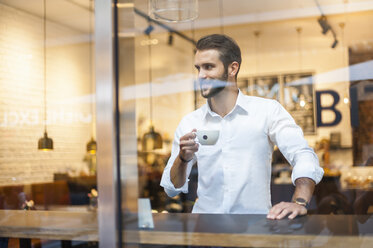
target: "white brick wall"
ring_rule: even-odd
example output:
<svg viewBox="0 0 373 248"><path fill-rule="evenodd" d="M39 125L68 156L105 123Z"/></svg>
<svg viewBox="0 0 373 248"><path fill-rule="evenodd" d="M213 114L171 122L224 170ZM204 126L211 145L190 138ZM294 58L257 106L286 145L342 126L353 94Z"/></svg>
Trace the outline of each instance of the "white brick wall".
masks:
<svg viewBox="0 0 373 248"><path fill-rule="evenodd" d="M38 151L37 146L38 139L44 134L43 121L44 117L43 98L43 24L42 19L12 8L0 4L0 185L13 184L23 184L52 181L54 172L80 171L87 166L83 160L85 153L86 145L91 135L91 119L89 71L89 52L87 42L74 43L87 35L53 23L47 22L47 84L48 134L54 140L54 151L48 152Z"/></svg>

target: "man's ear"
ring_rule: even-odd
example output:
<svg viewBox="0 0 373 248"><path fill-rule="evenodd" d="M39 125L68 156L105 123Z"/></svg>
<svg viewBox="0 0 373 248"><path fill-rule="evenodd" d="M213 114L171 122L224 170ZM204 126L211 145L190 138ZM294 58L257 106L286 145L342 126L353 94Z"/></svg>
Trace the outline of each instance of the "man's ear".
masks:
<svg viewBox="0 0 373 248"><path fill-rule="evenodd" d="M239 67L239 66L238 62L235 61L231 63L228 67L228 72L229 76L235 77L238 71Z"/></svg>

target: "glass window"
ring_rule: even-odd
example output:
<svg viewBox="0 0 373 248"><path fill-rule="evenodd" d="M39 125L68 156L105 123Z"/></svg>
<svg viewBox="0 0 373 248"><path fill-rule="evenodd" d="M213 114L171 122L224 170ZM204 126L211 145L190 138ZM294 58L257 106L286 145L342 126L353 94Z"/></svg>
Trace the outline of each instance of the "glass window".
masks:
<svg viewBox="0 0 373 248"><path fill-rule="evenodd" d="M372 156L371 107L372 77L369 71L372 49L372 34L369 27L373 17L370 1L314 1L299 3L292 1L243 1L206 0L198 2L198 18L184 22L163 20L160 14L152 19L148 16L153 6L144 1L118 4L119 50L121 122L122 135L121 144L123 177L132 179L123 185L124 203L127 213L139 213L139 224L124 218L124 240L135 243L167 245L243 246L226 240L233 239L226 233L265 234L287 233L286 225L297 225L304 234L313 217L320 224L323 215L344 215L357 214L369 217L373 210L371 191L373 183ZM283 106L269 118L274 120L285 110L298 126L313 156L318 158L323 177L319 180L303 171L302 177L311 178L318 183L307 202L307 216L298 218L282 227L279 223L266 218L266 212L280 202L294 202L294 182L296 162L287 147L292 143L291 135L281 141L267 133L269 152L263 155L253 152L253 142L260 146L260 137L253 135L262 127L260 121L251 126L242 120L252 132L242 133L253 139L245 144L233 135L246 128L233 129L236 109L230 107L227 112L215 112L213 102L209 113L206 109L206 99L202 96L200 88L201 78L222 79L225 74L209 74L207 66L195 45L200 38L212 34L223 34L233 38L241 49L242 61L237 79L229 77L232 89L239 88L241 93L256 101L266 98ZM200 144L198 154L183 160L193 159L186 172L186 184L166 186L182 187L184 193L167 195L161 184L162 175L169 161L179 160L179 138L191 131L193 126L197 129L219 130L218 144L207 146ZM255 186L264 189L264 195L269 194L267 210L251 208L234 212L241 200L250 196L251 206L259 204L263 197L260 193L253 197L239 181L246 172L265 178ZM366 227L361 219L353 219L354 234ZM333 237L337 220L332 218L326 237ZM260 170L248 161L266 160L267 165ZM226 238L202 238L202 233L219 233ZM173 1L161 1L166 12ZM255 112L255 108L248 110L258 115L277 107ZM246 214L245 224L234 213ZM166 241L166 235L175 237L173 241ZM260 246L271 245L269 241L255 245ZM309 240L301 245L312 244L317 241ZM210 114L211 120L206 119L204 110ZM241 159L239 163L229 164L237 160L237 154ZM279 242L287 247L292 245L283 241ZM180 19L184 10L179 5ZM223 63L221 53L217 61ZM152 211L153 220L146 212ZM138 189L138 194L134 195L133 189ZM230 149L241 151L229 153ZM126 18L134 22L125 22ZM215 213L214 218L208 213ZM194 9L189 5L192 14Z"/></svg>
<svg viewBox="0 0 373 248"><path fill-rule="evenodd" d="M94 1L89 0L83 1L11 1L1 0L0 5L0 159L0 201L2 234L12 229L10 238L26 236L17 227L13 230L11 225L30 229L27 237L38 236L32 228L47 228L42 218L49 220L51 225L59 230L59 226L77 213L87 214L97 209L95 104L94 31ZM13 247L18 241L0 238L0 247ZM47 241L33 240L31 244L40 246L52 242ZM62 230L52 239L58 239L58 235L64 235ZM27 212L15 210L33 210ZM21 247L26 244L21 240Z"/></svg>

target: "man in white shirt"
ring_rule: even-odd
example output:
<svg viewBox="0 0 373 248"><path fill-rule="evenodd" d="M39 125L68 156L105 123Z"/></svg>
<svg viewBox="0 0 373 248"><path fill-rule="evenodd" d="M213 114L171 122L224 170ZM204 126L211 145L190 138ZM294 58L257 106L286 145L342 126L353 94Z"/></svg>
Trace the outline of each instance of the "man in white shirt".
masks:
<svg viewBox="0 0 373 248"><path fill-rule="evenodd" d="M187 115L182 119L175 133L171 156L162 176L161 185L169 196L173 197L181 192L188 193L188 178L193 164L197 161L198 169L198 186L197 193L198 199L193 208L193 213L266 214L268 219L281 219L287 216L292 219L298 215L303 215L307 213L306 205L310 201L315 185L322 179L323 171L320 167L317 157L304 138L302 131L285 109L275 100L243 95L237 87L237 76L241 63L241 54L240 49L234 40L227 36L215 34L203 37L197 42L195 58L195 63L198 73L202 96L207 99L207 104ZM296 187L292 202L282 202L272 207L270 192L271 168L271 159L274 145L278 146L280 150L293 167L292 180ZM215 145L201 145L196 140L196 130L219 130L219 137Z"/></svg>

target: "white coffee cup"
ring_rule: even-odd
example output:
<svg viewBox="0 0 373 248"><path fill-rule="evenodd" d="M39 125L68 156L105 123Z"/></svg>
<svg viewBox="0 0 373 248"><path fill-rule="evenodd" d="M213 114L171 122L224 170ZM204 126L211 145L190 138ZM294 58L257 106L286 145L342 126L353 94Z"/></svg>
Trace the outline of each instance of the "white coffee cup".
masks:
<svg viewBox="0 0 373 248"><path fill-rule="evenodd" d="M197 142L202 145L215 145L219 137L219 130L197 130L196 134L197 138Z"/></svg>

